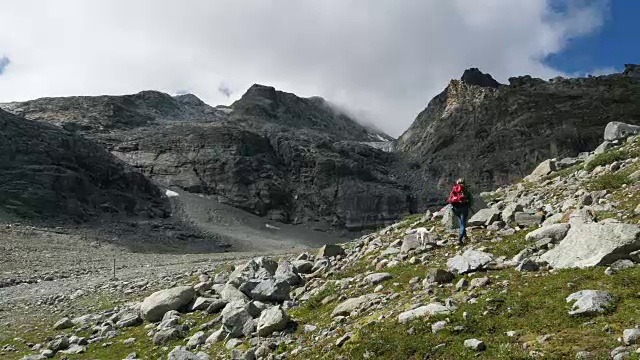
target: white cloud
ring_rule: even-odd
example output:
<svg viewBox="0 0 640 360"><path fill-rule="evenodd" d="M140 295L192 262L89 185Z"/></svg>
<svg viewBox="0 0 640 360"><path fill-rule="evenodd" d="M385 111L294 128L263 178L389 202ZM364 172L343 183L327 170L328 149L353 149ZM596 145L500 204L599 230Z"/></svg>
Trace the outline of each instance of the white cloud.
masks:
<svg viewBox="0 0 640 360"><path fill-rule="evenodd" d="M349 108L393 135L399 135L425 106L430 98L442 90L450 78L458 78L467 67L478 67L502 81L513 75L527 74L547 78L560 74L542 63L543 57L561 50L570 38L587 34L601 26L604 0L564 0L566 11L554 13L547 0L409 0L397 1L375 0L189 0L181 1L156 0L21 0L3 4L0 14L0 54L5 54L12 62L0 78L0 101L21 100L44 96L86 95L131 93L146 89L154 89L173 93L186 88L212 105L227 104L236 99L253 83L262 83L304 96L318 95ZM231 96L219 91L222 83Z"/></svg>

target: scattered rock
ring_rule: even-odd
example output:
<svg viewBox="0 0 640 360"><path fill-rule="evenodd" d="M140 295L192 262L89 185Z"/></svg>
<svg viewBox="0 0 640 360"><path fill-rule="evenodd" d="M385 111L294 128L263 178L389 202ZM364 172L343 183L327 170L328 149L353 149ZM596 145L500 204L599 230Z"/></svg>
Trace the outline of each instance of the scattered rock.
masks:
<svg viewBox="0 0 640 360"><path fill-rule="evenodd" d="M486 344L482 341L478 339L468 339L464 341L464 346L475 351L482 351L486 350Z"/></svg>
<svg viewBox="0 0 640 360"><path fill-rule="evenodd" d="M472 249L468 249L463 253L452 258L447 261L447 265L451 271L460 274L470 273L484 268L494 259L492 254Z"/></svg>
<svg viewBox="0 0 640 360"><path fill-rule="evenodd" d="M282 308L278 306L274 306L262 312L258 321L257 330L259 336L269 336L274 332L283 330L286 328L289 318L286 312Z"/></svg>
<svg viewBox="0 0 640 360"><path fill-rule="evenodd" d="M588 314L593 314L606 312L613 306L615 299L611 293L605 291L595 290L581 290L570 295L565 299L569 303L575 301L572 306L569 315Z"/></svg>

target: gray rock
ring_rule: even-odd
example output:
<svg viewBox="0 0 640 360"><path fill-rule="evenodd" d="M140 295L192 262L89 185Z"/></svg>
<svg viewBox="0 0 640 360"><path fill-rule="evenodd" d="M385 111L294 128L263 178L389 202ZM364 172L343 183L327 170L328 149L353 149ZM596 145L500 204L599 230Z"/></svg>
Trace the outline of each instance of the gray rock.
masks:
<svg viewBox="0 0 640 360"><path fill-rule="evenodd" d="M509 223L515 219L515 214L518 212L523 212L523 206L517 203L510 203L505 206L501 214L502 219L505 223Z"/></svg>
<svg viewBox="0 0 640 360"><path fill-rule="evenodd" d="M68 337L64 336L60 337L51 341L47 344L47 349L48 349L54 352L57 352L68 348L70 344Z"/></svg>
<svg viewBox="0 0 640 360"><path fill-rule="evenodd" d="M168 360L203 360L195 354L185 349L186 348L182 346L178 346L172 350L168 355Z"/></svg>
<svg viewBox="0 0 640 360"><path fill-rule="evenodd" d="M429 305L423 306L418 307L418 308L406 311L398 315L398 322L405 323L412 320L430 315L443 314L447 314L451 313L452 309L440 303L430 303Z"/></svg>
<svg viewBox="0 0 640 360"><path fill-rule="evenodd" d="M421 245L421 243L419 239L417 234L410 234L405 236L402 243L400 250L401 253L407 253L411 251L412 250L418 249Z"/></svg>
<svg viewBox="0 0 640 360"><path fill-rule="evenodd" d="M489 253L484 252L473 249L468 249L463 253L452 258L447 261L447 265L452 272L462 274L473 272L482 269L490 263L493 259L493 255Z"/></svg>
<svg viewBox="0 0 640 360"><path fill-rule="evenodd" d="M160 330L153 335L152 342L157 345L159 344L163 344L167 343L172 340L180 338L182 336L181 331L175 328L165 328Z"/></svg>
<svg viewBox="0 0 640 360"><path fill-rule="evenodd" d="M74 324L68 317L64 317L54 324L54 329L57 330L67 329L72 327L75 325Z"/></svg>
<svg viewBox="0 0 640 360"><path fill-rule="evenodd" d="M525 259L517 265L516 270L521 272L526 271L538 271L540 267L539 264L532 259Z"/></svg>
<svg viewBox="0 0 640 360"><path fill-rule="evenodd" d="M197 297L196 299L190 307L191 312L200 310L204 310L208 308L216 299L203 297Z"/></svg>
<svg viewBox="0 0 640 360"><path fill-rule="evenodd" d="M164 315L167 311L181 309L190 303L195 296L195 291L192 286L182 286L159 291L152 294L144 300L141 306L141 312L144 319L154 322L161 320Z"/></svg>
<svg viewBox="0 0 640 360"><path fill-rule="evenodd" d="M289 320L288 314L279 306L275 306L270 308L263 311L258 320L257 331L259 336L270 336L273 332L280 331L285 329Z"/></svg>
<svg viewBox="0 0 640 360"><path fill-rule="evenodd" d="M543 216L540 214L535 214L523 212L516 212L514 216L514 220L519 226L530 227L540 225L542 221Z"/></svg>
<svg viewBox="0 0 640 360"><path fill-rule="evenodd" d="M336 340L335 345L338 347L342 347L347 341L351 339L351 338L354 334L353 332L349 332L347 333Z"/></svg>
<svg viewBox="0 0 640 360"><path fill-rule="evenodd" d="M388 256L397 254L401 252L401 250L395 247L392 247L390 246L381 253L382 256ZM417 241L417 237L414 236L414 237Z"/></svg>
<svg viewBox="0 0 640 360"><path fill-rule="evenodd" d="M541 260L545 261L555 268L582 268L599 265L607 265L621 258L628 257L631 252L640 249L640 226L628 224L605 224L593 223L591 224L584 224L572 225L566 236L558 245L541 256Z"/></svg>
<svg viewBox="0 0 640 360"><path fill-rule="evenodd" d="M491 282L490 281L489 277L485 276L484 277L474 278L470 281L469 289L473 289L483 287L489 284Z"/></svg>
<svg viewBox="0 0 640 360"><path fill-rule="evenodd" d="M611 268L616 271L622 270L627 268L631 268L635 266L634 262L630 260L626 259L622 259L614 262L610 265Z"/></svg>
<svg viewBox="0 0 640 360"><path fill-rule="evenodd" d="M575 359L578 360L584 360L593 359L594 357L592 353L587 351L578 351L580 352L576 353Z"/></svg>
<svg viewBox="0 0 640 360"><path fill-rule="evenodd" d="M609 141L627 138L627 137L638 134L640 133L640 126L627 124L620 122L611 122L606 125L604 135L604 139Z"/></svg>
<svg viewBox="0 0 640 360"><path fill-rule="evenodd" d="M547 159L538 165L534 170L527 178L531 180L537 180L552 173L552 172L557 171L556 162L552 159Z"/></svg>
<svg viewBox="0 0 640 360"><path fill-rule="evenodd" d="M333 317L338 316L349 316L353 312L357 310L365 309L371 306L375 302L379 301L381 295L375 294L367 294L356 298L352 298L348 299L341 303L333 310L332 315Z"/></svg>
<svg viewBox="0 0 640 360"><path fill-rule="evenodd" d="M364 279L365 282L371 285L376 285L384 281L392 278L393 276L389 273L375 273L367 276Z"/></svg>
<svg viewBox="0 0 640 360"><path fill-rule="evenodd" d="M614 147L613 143L609 141L605 141L599 145L594 151L595 154L601 154L605 152L607 150L613 147Z"/></svg>
<svg viewBox="0 0 640 360"><path fill-rule="evenodd" d="M244 283L253 279L267 279L273 277L278 267L278 263L267 257L259 257L251 259L251 260L235 269L230 275L227 284L231 285L238 288Z"/></svg>
<svg viewBox="0 0 640 360"><path fill-rule="evenodd" d="M547 226L559 223L561 222L565 214L559 213L550 216L544 220L542 225L545 226Z"/></svg>
<svg viewBox="0 0 640 360"><path fill-rule="evenodd" d="M248 336L253 332L254 324L253 318L246 308L245 303L241 301L231 302L222 310L222 321L224 330L228 333L230 337L235 338L242 336Z"/></svg>
<svg viewBox="0 0 640 360"><path fill-rule="evenodd" d="M278 262L278 267L275 273L275 278L284 280L290 284L288 285L294 286L300 284L302 280L294 266L288 260L282 260Z"/></svg>
<svg viewBox="0 0 640 360"><path fill-rule="evenodd" d="M192 336L189 339L186 346L187 349L194 349L200 345L204 344L207 337L204 332L205 331L201 331L197 332Z"/></svg>
<svg viewBox="0 0 640 360"><path fill-rule="evenodd" d="M631 328L633 329L625 329L623 332L623 342L627 345L631 345L640 343L640 329L636 328Z"/></svg>
<svg viewBox="0 0 640 360"><path fill-rule="evenodd" d="M289 284L286 280L279 279L270 279L261 281L256 287L252 289L250 294L252 299L261 301L282 302L289 299L289 292L291 288Z"/></svg>
<svg viewBox="0 0 640 360"><path fill-rule="evenodd" d="M229 284L214 286L214 288L220 296L222 300L229 302L240 301L248 302L249 298L243 293L235 287Z"/></svg>
<svg viewBox="0 0 640 360"><path fill-rule="evenodd" d="M119 328L135 326L139 325L143 323L143 320L138 313L127 313L122 316L120 320L115 324L117 328Z"/></svg>
<svg viewBox="0 0 640 360"><path fill-rule="evenodd" d="M500 220L502 214L497 209L489 208L481 209L470 218L468 222L469 226L486 226L490 225L494 222Z"/></svg>
<svg viewBox="0 0 640 360"><path fill-rule="evenodd" d="M464 341L464 346L475 351L482 351L486 350L486 344L482 341L478 339L468 339Z"/></svg>
<svg viewBox="0 0 640 360"><path fill-rule="evenodd" d="M320 248L320 249L318 253L318 256L327 258L341 255L345 255L345 251L344 250L340 245L334 244L327 244Z"/></svg>
<svg viewBox="0 0 640 360"><path fill-rule="evenodd" d="M313 263L307 260L293 260L292 264L296 271L301 274L306 274L311 273L311 271L313 267Z"/></svg>
<svg viewBox="0 0 640 360"><path fill-rule="evenodd" d="M207 344L212 344L216 342L222 341L226 335L224 328L224 327L214 332L205 340L206 345Z"/></svg>
<svg viewBox="0 0 640 360"><path fill-rule="evenodd" d="M76 354L80 354L86 352L86 346L81 345L77 344L71 344L67 349L60 351L60 353L69 355Z"/></svg>
<svg viewBox="0 0 640 360"><path fill-rule="evenodd" d="M462 278L456 283L455 288L458 292L459 291L466 289L469 285L470 283L468 279L466 278Z"/></svg>
<svg viewBox="0 0 640 360"><path fill-rule="evenodd" d="M599 290L581 290L570 295L565 299L569 303L574 302L568 315L587 314L593 314L606 312L614 304L615 298L611 293Z"/></svg>
<svg viewBox="0 0 640 360"><path fill-rule="evenodd" d="M451 205L447 205L444 209L442 221L442 225L443 225L445 230L451 230L458 229L459 227L459 223L458 219L453 211L453 209Z"/></svg>
<svg viewBox="0 0 640 360"><path fill-rule="evenodd" d="M432 333L436 333L441 330L442 330L446 327L447 323L446 321L438 321L434 323L431 326Z"/></svg>
<svg viewBox="0 0 640 360"><path fill-rule="evenodd" d="M432 283L448 283L454 280L455 275L451 272L446 270L435 268L428 269L425 278L427 282Z"/></svg>
<svg viewBox="0 0 640 360"><path fill-rule="evenodd" d="M21 358L21 360L45 360L48 358L41 354L37 354L35 355L26 355Z"/></svg>
<svg viewBox="0 0 640 360"><path fill-rule="evenodd" d="M595 214L592 209L586 208L580 208L582 209L577 209L573 211L570 215L569 220L569 224L573 225L582 224L587 224L595 222Z"/></svg>
<svg viewBox="0 0 640 360"><path fill-rule="evenodd" d="M210 314L216 313L222 310L228 303L226 300L218 299L216 299L211 302L211 304L207 307L206 312Z"/></svg>
<svg viewBox="0 0 640 360"><path fill-rule="evenodd" d="M544 226L529 233L525 237L526 240L531 241L536 241L540 240L544 238L551 238L555 242L559 242L565 237L568 232L570 228L570 224L566 224L556 224L552 225Z"/></svg>

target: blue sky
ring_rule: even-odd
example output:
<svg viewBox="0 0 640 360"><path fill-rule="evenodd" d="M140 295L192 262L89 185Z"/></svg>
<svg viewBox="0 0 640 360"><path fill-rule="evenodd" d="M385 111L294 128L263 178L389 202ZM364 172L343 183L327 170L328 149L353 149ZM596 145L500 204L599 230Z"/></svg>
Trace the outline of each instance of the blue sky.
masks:
<svg viewBox="0 0 640 360"><path fill-rule="evenodd" d="M634 0L610 0L605 14L603 26L590 34L571 39L568 45L561 53L551 55L546 59L545 63L552 67L569 74L582 73L600 69L609 72L623 70L625 63L640 63L640 1Z"/></svg>

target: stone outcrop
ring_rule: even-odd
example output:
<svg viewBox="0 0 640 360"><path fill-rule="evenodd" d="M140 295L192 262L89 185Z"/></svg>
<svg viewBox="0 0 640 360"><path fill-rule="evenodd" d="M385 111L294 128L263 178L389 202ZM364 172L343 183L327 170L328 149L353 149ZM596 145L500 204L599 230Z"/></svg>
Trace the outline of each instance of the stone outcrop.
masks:
<svg viewBox="0 0 640 360"><path fill-rule="evenodd" d="M19 216L36 219L51 218L77 219L82 220L93 218L105 213L119 213L127 215L145 214L151 217L167 216L169 212L167 205L166 198L157 186L144 176L91 141L50 125L25 119L7 112L0 110L0 209Z"/></svg>
<svg viewBox="0 0 640 360"><path fill-rule="evenodd" d="M529 174L545 159L577 156L580 152L591 151L601 143L604 127L613 120L640 126L640 104L636 100L640 95L640 79L629 65L628 72L595 77L567 79L560 78L547 81L526 76L509 79L510 85L498 84L486 74L474 69L467 70L461 80L452 80L444 91L431 100L425 110L420 113L407 131L398 139L397 148L405 160L404 178L411 185L419 200L418 207L422 209L431 204L441 204L453 180L463 176L478 192L510 183Z"/></svg>

